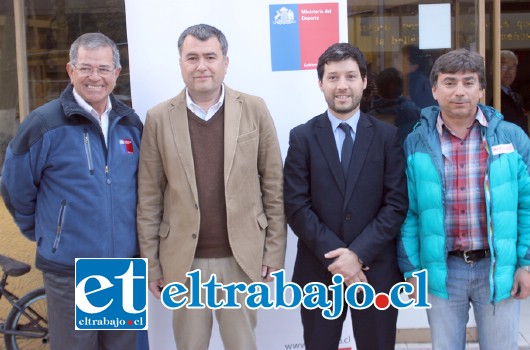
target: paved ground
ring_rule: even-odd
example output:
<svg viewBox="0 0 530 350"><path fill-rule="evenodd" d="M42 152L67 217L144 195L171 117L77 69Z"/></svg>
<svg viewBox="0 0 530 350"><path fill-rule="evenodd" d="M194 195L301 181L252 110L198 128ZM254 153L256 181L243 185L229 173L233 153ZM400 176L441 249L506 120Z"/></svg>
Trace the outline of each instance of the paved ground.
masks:
<svg viewBox="0 0 530 350"><path fill-rule="evenodd" d="M10 215L6 209L2 200L0 198L0 254L8 256L27 263L33 266L32 270L26 275L19 277L11 277L7 280L9 284L8 289L17 295L20 296L34 289L42 286L42 274L34 266L35 243L28 240L21 234ZM11 306L8 302L3 299L0 302L0 320L3 322L6 318ZM4 349L3 338L4 337L0 336L0 349Z"/></svg>

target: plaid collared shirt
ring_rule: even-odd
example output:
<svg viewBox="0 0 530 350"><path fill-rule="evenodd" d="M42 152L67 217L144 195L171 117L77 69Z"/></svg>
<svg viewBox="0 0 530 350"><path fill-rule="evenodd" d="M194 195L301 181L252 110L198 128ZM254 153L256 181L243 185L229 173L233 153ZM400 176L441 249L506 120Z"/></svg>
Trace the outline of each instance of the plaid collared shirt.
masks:
<svg viewBox="0 0 530 350"><path fill-rule="evenodd" d="M488 155L484 136L482 130L488 126L487 119L478 108L476 119L463 139L456 136L447 126L439 114L437 121L437 128L440 138L442 153L444 159L445 181L445 199L444 203L445 215L445 224L448 250L469 250L484 249L488 247L487 234L487 222L485 196L484 188Z"/></svg>

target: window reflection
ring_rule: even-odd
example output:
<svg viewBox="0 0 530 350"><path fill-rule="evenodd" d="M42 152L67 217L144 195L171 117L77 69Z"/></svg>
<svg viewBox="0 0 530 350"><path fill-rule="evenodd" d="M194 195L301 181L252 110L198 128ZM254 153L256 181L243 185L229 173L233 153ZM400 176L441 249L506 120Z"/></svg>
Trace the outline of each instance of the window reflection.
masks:
<svg viewBox="0 0 530 350"><path fill-rule="evenodd" d="M68 52L71 43L80 35L87 32L102 32L116 42L120 51L122 70L114 92L118 98L130 105L130 92L129 71L124 0L94 0L90 1L74 0L26 0L25 4L26 16L26 31L30 111L41 105L58 97L69 81L65 66L69 59Z"/></svg>
<svg viewBox="0 0 530 350"><path fill-rule="evenodd" d="M13 5L13 1L2 1L0 4L0 175L2 167L6 148L8 143L13 136L19 124L18 113L17 73L16 56L15 26L14 22Z"/></svg>
<svg viewBox="0 0 530 350"><path fill-rule="evenodd" d="M348 1L348 24L350 41L361 49L365 54L370 69L368 86L370 90L365 93L362 107L363 111L367 111L374 107L373 102L381 97L375 86L375 82L379 74L389 68L394 68L403 74L403 87L402 96L410 100L420 109L437 103L432 97L429 79L430 71L435 60L450 49L443 48L437 49L421 49L419 34L418 2L410 1L386 1L382 0L377 2L361 1ZM476 50L478 37L475 23L476 13L476 0L451 3L451 28L446 29L451 31L452 48L461 47Z"/></svg>

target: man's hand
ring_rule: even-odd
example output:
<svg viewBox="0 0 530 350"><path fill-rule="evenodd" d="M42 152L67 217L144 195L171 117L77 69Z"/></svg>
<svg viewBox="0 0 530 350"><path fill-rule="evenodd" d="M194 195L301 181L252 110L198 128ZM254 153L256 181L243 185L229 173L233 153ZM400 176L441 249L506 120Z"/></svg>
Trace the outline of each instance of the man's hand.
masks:
<svg viewBox="0 0 530 350"><path fill-rule="evenodd" d="M530 295L530 273L521 268L518 268L514 276L514 281L511 293L511 296L515 298L520 300L525 299Z"/></svg>
<svg viewBox="0 0 530 350"><path fill-rule="evenodd" d="M273 276L272 278L271 273L278 271L278 269L271 267L263 265L262 266L262 274L261 274L263 282L269 282L273 281Z"/></svg>
<svg viewBox="0 0 530 350"><path fill-rule="evenodd" d="M418 282L416 277L410 277L406 279L406 282L410 283L413 287L414 288L412 293L408 294L409 299L416 301L417 297L417 292Z"/></svg>
<svg viewBox="0 0 530 350"><path fill-rule="evenodd" d="M361 282L368 283L367 277L366 276L363 271L362 269L359 273L352 278L344 281L347 287L353 284ZM358 289L357 292L359 292L362 290Z"/></svg>
<svg viewBox="0 0 530 350"><path fill-rule="evenodd" d="M165 285L165 283L163 279L158 279L160 280L156 280L149 283L149 289L154 296L158 299L160 299L162 290Z"/></svg>
<svg viewBox="0 0 530 350"><path fill-rule="evenodd" d="M345 281L349 281L353 283L352 281L359 281L364 274L361 270L362 268L362 264L359 259L356 253L346 248L339 248L329 252L324 255L324 256L331 259L335 258L334 262L328 267L328 271L330 271L333 275L337 274L341 274L344 278ZM360 272L363 273L361 277L358 276Z"/></svg>

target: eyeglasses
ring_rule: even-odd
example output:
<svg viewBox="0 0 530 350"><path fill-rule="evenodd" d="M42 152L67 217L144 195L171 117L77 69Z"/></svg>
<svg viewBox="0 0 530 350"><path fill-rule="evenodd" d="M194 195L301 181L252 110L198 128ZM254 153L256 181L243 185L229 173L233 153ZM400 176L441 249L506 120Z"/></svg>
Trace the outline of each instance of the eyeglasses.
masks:
<svg viewBox="0 0 530 350"><path fill-rule="evenodd" d="M100 77L111 75L110 74L117 68L113 67L113 68L106 66L95 67L87 66L82 66L78 67L72 64L73 67L82 75L88 76L92 74L95 69L97 73Z"/></svg>
<svg viewBox="0 0 530 350"><path fill-rule="evenodd" d="M517 66L509 66L501 65L501 71L504 72L516 72L517 70Z"/></svg>

